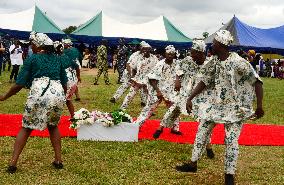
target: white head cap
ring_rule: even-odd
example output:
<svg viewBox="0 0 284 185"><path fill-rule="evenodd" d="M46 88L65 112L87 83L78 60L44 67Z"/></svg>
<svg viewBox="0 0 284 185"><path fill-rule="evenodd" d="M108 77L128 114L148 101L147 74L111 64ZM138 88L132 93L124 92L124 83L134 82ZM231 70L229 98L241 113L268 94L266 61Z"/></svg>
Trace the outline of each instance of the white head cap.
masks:
<svg viewBox="0 0 284 185"><path fill-rule="evenodd" d="M194 40L192 44L191 50L192 49L193 49L197 51L204 52L205 52L206 49L206 45L204 41L202 40Z"/></svg>
<svg viewBox="0 0 284 185"><path fill-rule="evenodd" d="M143 48L151 48L151 46L146 42L145 41L141 41L140 46Z"/></svg>
<svg viewBox="0 0 284 185"><path fill-rule="evenodd" d="M166 52L167 53L176 53L176 50L173 45L169 45L165 48Z"/></svg>
<svg viewBox="0 0 284 185"><path fill-rule="evenodd" d="M233 38L230 32L226 30L219 30L218 32L217 30L215 37L214 36L215 40L216 40L221 43L227 46L228 46L233 42Z"/></svg>
<svg viewBox="0 0 284 185"><path fill-rule="evenodd" d="M67 39L69 38L65 39L62 39L62 43L65 45L72 45L73 44L71 40L72 39Z"/></svg>

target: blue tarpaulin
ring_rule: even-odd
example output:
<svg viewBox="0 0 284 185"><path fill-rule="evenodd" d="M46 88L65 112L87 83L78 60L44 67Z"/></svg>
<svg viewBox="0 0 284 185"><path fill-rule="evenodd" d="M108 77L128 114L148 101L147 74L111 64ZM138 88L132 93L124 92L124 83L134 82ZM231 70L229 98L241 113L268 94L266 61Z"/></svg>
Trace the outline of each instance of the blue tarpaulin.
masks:
<svg viewBox="0 0 284 185"><path fill-rule="evenodd" d="M177 42L165 41L153 40L134 38L124 38L126 44L127 43L131 42L134 40L140 42L143 40L150 44L152 47L157 48L164 48L168 45L173 45L178 49L188 49L191 47L192 43L190 42ZM117 46L119 43L119 39L122 37L110 37L94 36L78 35L70 34L69 36L72 38L76 39L79 43L80 42L91 44L100 45L102 39L106 39L108 41L108 45L111 46Z"/></svg>
<svg viewBox="0 0 284 185"><path fill-rule="evenodd" d="M266 29L257 28L246 24L238 19L238 18L234 16L229 22L219 29L224 29L230 31L234 38L234 43L233 41L232 48L238 49L236 48L245 48L254 49L258 51L258 52L262 51L267 51L282 54L283 56L284 52L284 25L279 27L272 28ZM214 33L205 40L206 42L207 43L212 43L214 38Z"/></svg>

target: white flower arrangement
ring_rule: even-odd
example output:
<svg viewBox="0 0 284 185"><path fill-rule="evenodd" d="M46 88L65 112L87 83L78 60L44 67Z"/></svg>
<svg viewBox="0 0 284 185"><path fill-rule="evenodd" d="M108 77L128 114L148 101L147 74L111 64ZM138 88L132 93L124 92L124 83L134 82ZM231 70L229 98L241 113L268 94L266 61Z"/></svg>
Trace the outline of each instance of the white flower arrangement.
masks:
<svg viewBox="0 0 284 185"><path fill-rule="evenodd" d="M71 121L70 128L75 129L79 128L81 125L88 124L92 124L94 123L94 119L92 117L90 113L87 109L81 108L80 110L74 113L74 117L69 120Z"/></svg>
<svg viewBox="0 0 284 185"><path fill-rule="evenodd" d="M122 110L119 110L111 112L112 113L103 112L96 110L91 113L87 110L83 108L82 108L78 111L77 111L72 119L70 119L71 123L70 128L75 129L79 128L82 124L88 124L101 123L103 126L108 127L112 127L112 126L120 124L122 122L133 122L132 117L128 114Z"/></svg>

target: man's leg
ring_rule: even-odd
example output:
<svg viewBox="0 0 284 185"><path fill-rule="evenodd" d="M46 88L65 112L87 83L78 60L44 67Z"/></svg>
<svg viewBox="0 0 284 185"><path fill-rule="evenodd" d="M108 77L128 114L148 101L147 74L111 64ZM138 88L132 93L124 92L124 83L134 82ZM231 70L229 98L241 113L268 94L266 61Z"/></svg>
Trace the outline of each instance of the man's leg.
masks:
<svg viewBox="0 0 284 185"><path fill-rule="evenodd" d="M238 123L227 123L223 126L225 126L225 142L226 146L225 157L225 172L228 174L233 174L235 173L237 161L239 150L238 140L241 132L242 127L242 123L240 122L236 122Z"/></svg>
<svg viewBox="0 0 284 185"><path fill-rule="evenodd" d="M3 63L3 58L4 57L0 56L0 75L1 77Z"/></svg>
<svg viewBox="0 0 284 185"><path fill-rule="evenodd" d="M15 74L15 71L16 69L14 64L10 75L10 81L8 82L12 82L12 80Z"/></svg>
<svg viewBox="0 0 284 185"><path fill-rule="evenodd" d="M135 122L136 123L140 125L140 126L148 119L152 116L152 112L156 109L161 102L160 100L156 101L155 102L151 101L148 100L148 101L145 107L144 106L140 114Z"/></svg>
<svg viewBox="0 0 284 185"><path fill-rule="evenodd" d="M108 68L105 68L103 72L104 76L104 80L106 85L109 85L110 83L108 75Z"/></svg>
<svg viewBox="0 0 284 185"><path fill-rule="evenodd" d="M129 92L124 99L124 100L120 108L124 110L129 106L129 104L134 98L137 92L140 88L137 86L133 87L131 87L129 91Z"/></svg>
<svg viewBox="0 0 284 185"><path fill-rule="evenodd" d="M9 59L7 60L8 64L8 71L10 71L11 67L11 60Z"/></svg>
<svg viewBox="0 0 284 185"><path fill-rule="evenodd" d="M154 138L157 139L163 131L163 128L166 127L171 128L171 133L179 135L183 135L182 134L179 130L179 118L178 118L180 114L179 110L176 104L171 104L173 105L169 105L169 107L165 114L164 114L163 118L160 123L160 127L157 129L153 135Z"/></svg>
<svg viewBox="0 0 284 185"><path fill-rule="evenodd" d="M122 83L116 91L112 98L113 102L114 104L115 102L115 101L123 95L130 86L131 84L129 82L126 82Z"/></svg>
<svg viewBox="0 0 284 185"><path fill-rule="evenodd" d="M243 124L240 122L236 122L238 123L228 123L224 124L225 128L225 143L226 147L225 154L225 176L226 178L230 178L230 176L233 180L233 176L235 173L237 162L239 151L239 147L238 140L241 132L242 126Z"/></svg>
<svg viewBox="0 0 284 185"><path fill-rule="evenodd" d="M192 153L191 161L190 163L186 163L180 166L175 167L178 171L187 172L196 172L197 170L197 162L201 157L207 143L207 135L211 135L213 129L215 125L215 123L210 121L202 120L201 119L200 125L199 123L198 129L194 143L194 147Z"/></svg>
<svg viewBox="0 0 284 185"><path fill-rule="evenodd" d="M18 80L17 79L18 74L20 65L15 65L15 72L14 77L14 81Z"/></svg>
<svg viewBox="0 0 284 185"><path fill-rule="evenodd" d="M146 106L148 99L148 93L149 93L147 88L145 87L139 90L140 93L141 105L141 107L142 107Z"/></svg>
<svg viewBox="0 0 284 185"><path fill-rule="evenodd" d="M100 68L98 68L97 75L95 78L94 85L97 85L98 84L98 80L100 76L102 73L102 69Z"/></svg>

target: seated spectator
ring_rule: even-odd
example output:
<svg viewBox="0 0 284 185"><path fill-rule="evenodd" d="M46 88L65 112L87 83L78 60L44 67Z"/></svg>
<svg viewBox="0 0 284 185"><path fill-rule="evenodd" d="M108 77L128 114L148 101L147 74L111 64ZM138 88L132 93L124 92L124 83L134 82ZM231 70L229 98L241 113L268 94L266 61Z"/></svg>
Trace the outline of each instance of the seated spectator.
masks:
<svg viewBox="0 0 284 185"><path fill-rule="evenodd" d="M89 68L90 64L91 54L89 50L89 49L86 48L84 52L83 53L82 67L85 67Z"/></svg>

